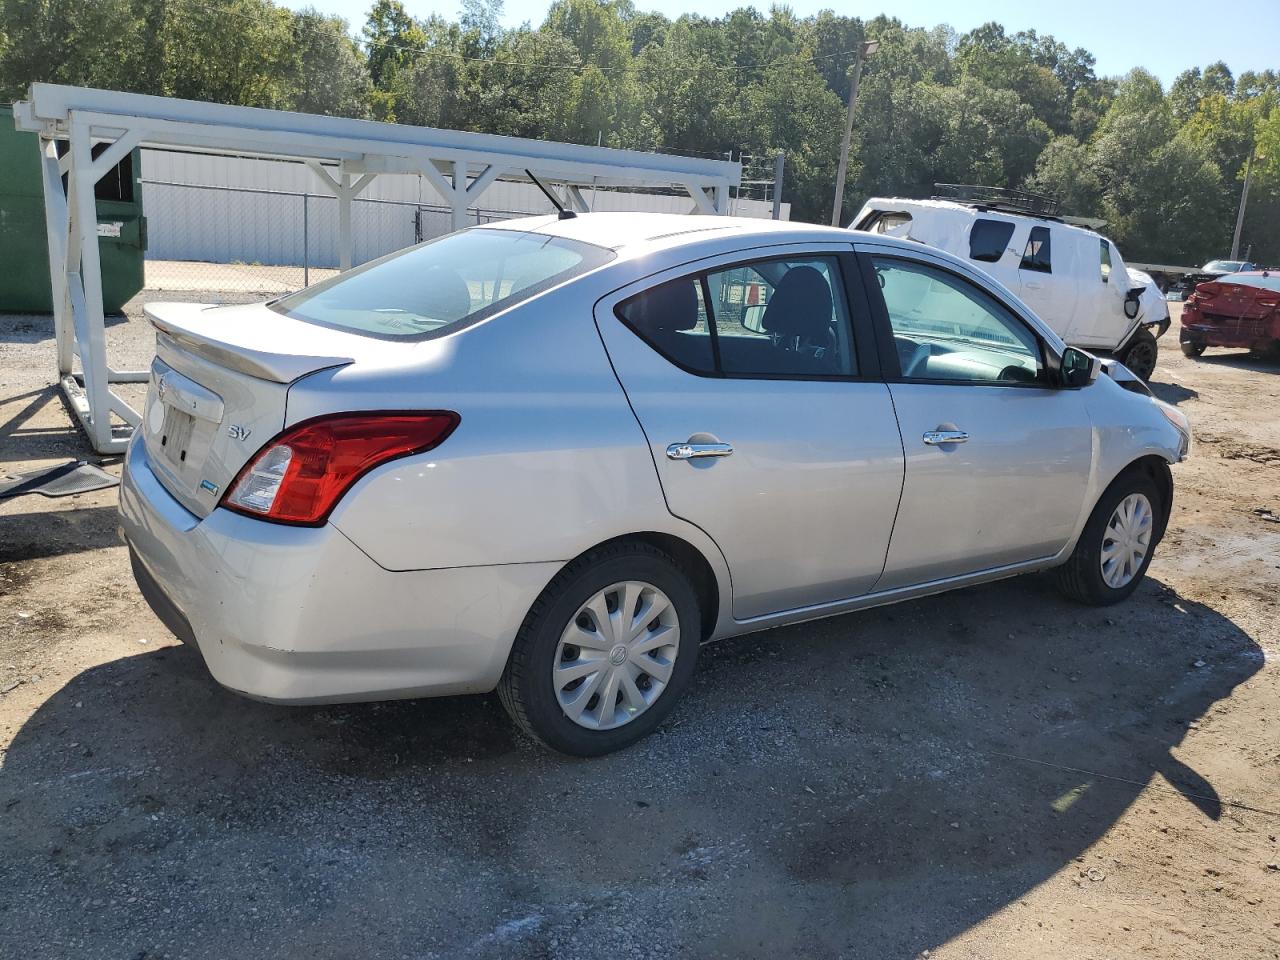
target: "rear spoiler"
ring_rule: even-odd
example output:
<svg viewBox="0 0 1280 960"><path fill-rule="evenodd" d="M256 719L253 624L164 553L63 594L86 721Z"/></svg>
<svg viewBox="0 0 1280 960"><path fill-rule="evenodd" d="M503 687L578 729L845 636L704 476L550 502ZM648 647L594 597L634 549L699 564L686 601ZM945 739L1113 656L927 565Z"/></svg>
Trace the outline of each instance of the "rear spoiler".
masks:
<svg viewBox="0 0 1280 960"><path fill-rule="evenodd" d="M225 367L258 379L287 384L318 370L354 363L353 357L310 355L264 350L235 342L235 333L244 329L243 324L221 323L214 305L181 303L153 303L143 305L144 312L155 329L186 351Z"/></svg>

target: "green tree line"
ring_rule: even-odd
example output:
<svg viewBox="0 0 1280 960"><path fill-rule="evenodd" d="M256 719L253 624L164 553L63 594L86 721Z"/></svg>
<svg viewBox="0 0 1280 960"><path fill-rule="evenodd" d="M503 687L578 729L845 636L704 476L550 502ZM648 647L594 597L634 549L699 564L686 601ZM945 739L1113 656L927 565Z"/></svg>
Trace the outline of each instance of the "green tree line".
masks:
<svg viewBox="0 0 1280 960"><path fill-rule="evenodd" d="M786 194L796 219L827 220L854 51L865 38L881 41L863 74L845 203L846 219L868 195L928 196L937 181L1027 188L1059 196L1065 213L1106 219L1108 232L1134 261L1190 264L1227 254L1246 160L1257 152L1243 244L1257 260L1280 264L1280 75L1274 70L1234 74L1223 62L1183 72L1168 89L1141 67L1120 78L1097 76L1093 55L1032 31L1010 34L994 22L960 35L948 27L916 28L884 15L865 21L826 10L803 19L784 6L739 9L717 19L690 14L674 19L637 9L631 0L554 0L542 24L501 28L501 0L465 0L456 19L412 17L399 0L375 0L357 37L345 21L313 9L294 12L266 0L6 0L0 15L0 98L20 98L30 82L41 80L214 101L619 147L718 156L787 154Z"/></svg>

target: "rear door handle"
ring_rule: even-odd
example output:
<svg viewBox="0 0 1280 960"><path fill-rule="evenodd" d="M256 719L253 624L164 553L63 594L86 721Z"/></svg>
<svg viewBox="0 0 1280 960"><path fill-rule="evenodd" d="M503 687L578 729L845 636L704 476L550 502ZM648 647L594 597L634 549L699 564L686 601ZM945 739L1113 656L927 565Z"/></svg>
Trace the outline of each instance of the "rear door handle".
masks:
<svg viewBox="0 0 1280 960"><path fill-rule="evenodd" d="M677 461L708 457L728 457L734 452L731 444L722 442L706 443L685 442L683 443L672 443L666 449L666 455L668 459Z"/></svg>
<svg viewBox="0 0 1280 960"><path fill-rule="evenodd" d="M925 432L922 437L924 444L933 446L968 442L969 436L966 432L959 430L938 430Z"/></svg>

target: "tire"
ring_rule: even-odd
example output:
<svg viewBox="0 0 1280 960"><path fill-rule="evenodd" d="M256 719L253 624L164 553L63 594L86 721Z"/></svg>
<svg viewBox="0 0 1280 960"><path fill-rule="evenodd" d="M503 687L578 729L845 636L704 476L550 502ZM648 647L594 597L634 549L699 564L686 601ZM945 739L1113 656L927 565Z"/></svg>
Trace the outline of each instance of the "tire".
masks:
<svg viewBox="0 0 1280 960"><path fill-rule="evenodd" d="M1158 347L1156 339L1147 328L1141 328L1134 335L1120 357L1121 361L1128 369L1145 382L1153 375L1158 357Z"/></svg>
<svg viewBox="0 0 1280 960"><path fill-rule="evenodd" d="M608 546L584 555L559 572L531 608L519 632L498 687L500 700L519 728L551 749L577 757L599 756L627 747L651 733L670 713L692 680L701 639L701 618L698 598L689 578L673 559L649 543L633 542ZM650 604L656 618L641 625L638 617L630 625L614 619L628 589L635 598L633 618ZM587 670L597 662L600 668L562 686L553 679L553 670L563 663L568 671ZM633 641L615 635L615 629L636 625L642 632ZM616 690L612 711L608 711L599 691ZM605 623L586 606L605 604ZM642 660L654 666L653 676L638 665ZM572 719L568 710L579 709L580 720ZM676 629L674 646L663 642L672 640L671 627Z"/></svg>
<svg viewBox="0 0 1280 960"><path fill-rule="evenodd" d="M1192 341L1184 341L1180 343L1181 352L1184 356L1190 358L1198 358L1205 352L1206 344Z"/></svg>
<svg viewBox="0 0 1280 960"><path fill-rule="evenodd" d="M1100 498L1087 522L1074 550L1067 562L1055 571L1058 588L1070 598L1089 605L1104 606L1122 601L1134 592L1146 573L1163 528L1163 511L1167 509L1156 485L1147 475L1137 470L1128 470L1116 479ZM1105 542L1114 541L1114 533L1108 530L1121 505L1132 497L1144 498L1149 512L1145 550L1140 562L1132 566L1131 576L1121 584L1123 574L1109 582L1104 569L1103 551Z"/></svg>

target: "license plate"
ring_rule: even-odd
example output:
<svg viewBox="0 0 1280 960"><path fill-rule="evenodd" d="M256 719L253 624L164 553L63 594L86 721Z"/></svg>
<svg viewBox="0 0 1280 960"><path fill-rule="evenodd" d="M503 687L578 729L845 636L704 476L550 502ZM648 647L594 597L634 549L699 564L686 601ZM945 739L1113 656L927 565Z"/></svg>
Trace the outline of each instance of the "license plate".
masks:
<svg viewBox="0 0 1280 960"><path fill-rule="evenodd" d="M167 459L175 465L181 465L185 462L195 420L193 416L166 404L164 408L164 417L160 441L161 446Z"/></svg>

